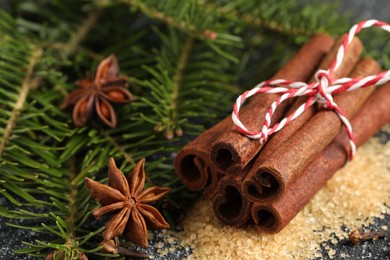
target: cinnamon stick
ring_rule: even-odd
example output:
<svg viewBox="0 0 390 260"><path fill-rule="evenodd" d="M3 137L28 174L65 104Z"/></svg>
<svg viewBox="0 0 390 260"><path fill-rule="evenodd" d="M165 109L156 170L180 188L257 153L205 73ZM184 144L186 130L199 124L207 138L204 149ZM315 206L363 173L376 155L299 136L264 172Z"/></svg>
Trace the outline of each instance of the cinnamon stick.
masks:
<svg viewBox="0 0 390 260"><path fill-rule="evenodd" d="M215 167L210 166L208 175L209 175L207 184L206 185L203 191L203 196L206 198L213 198L217 191L217 187L220 180L224 175L224 174L215 169Z"/></svg>
<svg viewBox="0 0 390 260"><path fill-rule="evenodd" d="M251 212L252 202L250 202L242 196L241 189L241 182L235 178L224 176L221 180L218 186L217 194L215 196L213 200L213 207L214 215L221 221L226 224L238 227L242 226L247 223L251 216Z"/></svg>
<svg viewBox="0 0 390 260"><path fill-rule="evenodd" d="M230 123L231 118L226 118L221 121L200 135L195 139L186 145L178 154L174 163L175 170L178 177L187 188L194 191L203 189L212 180L209 157L210 151L210 145L218 136L222 134Z"/></svg>
<svg viewBox="0 0 390 260"><path fill-rule="evenodd" d="M256 159L253 166L243 181L242 186L243 195L248 199L252 201L257 201L266 198L279 183L271 176L267 175L263 175L257 171L269 157L288 140L313 116L316 111L315 107L312 106L289 124L273 136L270 139L263 148ZM333 79L337 79L343 77L348 76L357 62L362 51L362 42L356 38L351 43L351 47L348 51L346 57L338 69L333 75ZM337 52L344 39L344 34L335 42L332 48L322 61L318 68L319 69L328 69L335 58L336 58ZM300 97L293 104L286 114L289 114L293 112L302 104L306 101L306 97ZM314 82L315 79L314 75L309 82Z"/></svg>
<svg viewBox="0 0 390 260"><path fill-rule="evenodd" d="M211 162L221 171L236 174L241 173L248 163L255 157L262 147L258 140L253 140L246 137L237 132L234 124L231 121L226 131L221 135L217 139L212 145L210 156L211 156ZM298 81L307 81L316 67L325 55L330 49L334 41L330 36L324 35L319 35L314 37L306 44L299 51L273 78L283 78ZM279 96L275 94L269 94L267 95L258 95L253 98L250 103L242 108L241 117L242 122L250 129L261 129L264 117L270 106ZM288 102L284 102L280 108L274 113L274 120L279 120L284 113L285 108L289 105Z"/></svg>
<svg viewBox="0 0 390 260"><path fill-rule="evenodd" d="M212 144L222 135L227 131L232 132L233 125L230 115L223 120L208 130L203 133L194 140L185 146L178 154L175 160L174 165L176 173L180 180L191 190L202 190L210 181L215 184L212 179L215 175L211 176L211 163L209 158L214 157L210 155ZM333 41L330 36L320 35L315 37L302 47L300 51L274 76L277 77L293 77L292 74L296 71L295 79L305 79L309 77L319 61L330 47ZM263 104L259 100L254 98L251 103L258 108L264 106L262 110L268 109L268 103ZM225 173L223 169L216 167L214 172ZM209 188L205 192L207 196L212 193ZM240 139L248 139L242 135ZM235 132L233 135L238 136L239 134Z"/></svg>
<svg viewBox="0 0 390 260"><path fill-rule="evenodd" d="M335 112L328 110L323 110L318 112L293 136L283 145L257 167L253 169L257 181L265 183L265 188L263 193L257 192L250 188L245 189L245 196L247 190L251 194L250 199L262 200L267 199L271 200L281 195L290 182L297 178L312 160L336 137L342 126L340 119ZM344 112L346 116L349 120L369 96L374 88L366 88L335 95L334 100ZM378 73L380 70L380 65L371 59L364 59L357 65L350 77L356 78Z"/></svg>
<svg viewBox="0 0 390 260"><path fill-rule="evenodd" d="M254 203L251 213L254 220L259 230L267 233L276 233L282 230L297 214L335 173L339 169L343 167L348 160L349 144L349 138L343 128L335 140L310 163L301 176L292 183L287 188L281 196L271 203L267 202L260 202ZM390 123L390 84L386 84L374 92L355 115L351 121L354 132L355 142L358 147L369 139L378 130L387 123Z"/></svg>

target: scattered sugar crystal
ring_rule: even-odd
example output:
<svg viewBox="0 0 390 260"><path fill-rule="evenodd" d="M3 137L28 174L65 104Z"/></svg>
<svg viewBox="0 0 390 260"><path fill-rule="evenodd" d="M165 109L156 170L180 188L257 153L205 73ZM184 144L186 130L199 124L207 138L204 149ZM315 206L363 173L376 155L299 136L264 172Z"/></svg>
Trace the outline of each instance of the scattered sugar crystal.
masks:
<svg viewBox="0 0 390 260"><path fill-rule="evenodd" d="M167 240L168 243L170 244L174 244L176 240L175 238L171 237L170 236Z"/></svg>
<svg viewBox="0 0 390 260"><path fill-rule="evenodd" d="M164 244L163 242L158 242L156 245L156 247L160 249L163 248Z"/></svg>

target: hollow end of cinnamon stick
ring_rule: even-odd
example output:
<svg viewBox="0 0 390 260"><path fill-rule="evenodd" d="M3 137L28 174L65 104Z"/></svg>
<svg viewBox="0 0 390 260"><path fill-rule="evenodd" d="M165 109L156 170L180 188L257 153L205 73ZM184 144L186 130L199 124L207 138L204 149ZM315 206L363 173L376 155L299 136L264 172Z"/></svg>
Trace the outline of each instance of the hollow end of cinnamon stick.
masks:
<svg viewBox="0 0 390 260"><path fill-rule="evenodd" d="M195 191L203 189L206 185L209 178L209 166L206 158L200 154L195 150L191 149L183 149L177 156L175 160L175 167L176 173L179 178L185 186L189 189Z"/></svg>
<svg viewBox="0 0 390 260"><path fill-rule="evenodd" d="M252 208L251 213L253 219L259 232L273 234L278 233L286 224L282 223L282 221L279 215L272 208L265 205L258 204L254 204Z"/></svg>
<svg viewBox="0 0 390 260"><path fill-rule="evenodd" d="M236 165L241 163L242 161L240 154L238 153L236 149L232 144L225 142L216 142L213 146L212 148L210 158L211 156L211 161L214 163L217 168L227 172L234 172L238 170L240 168Z"/></svg>
<svg viewBox="0 0 390 260"><path fill-rule="evenodd" d="M255 202L263 200L271 200L276 198L283 192L284 188L282 180L278 179L278 176L266 171L256 171L254 179L250 178L246 179L242 182L242 192L245 198L252 202Z"/></svg>
<svg viewBox="0 0 390 260"><path fill-rule="evenodd" d="M226 177L221 180L218 188L218 192L215 197L213 201L213 205L214 215L221 221L226 224L238 227L242 226L247 223L250 217L250 211L252 203L251 203L242 196L239 183L233 179L227 178Z"/></svg>

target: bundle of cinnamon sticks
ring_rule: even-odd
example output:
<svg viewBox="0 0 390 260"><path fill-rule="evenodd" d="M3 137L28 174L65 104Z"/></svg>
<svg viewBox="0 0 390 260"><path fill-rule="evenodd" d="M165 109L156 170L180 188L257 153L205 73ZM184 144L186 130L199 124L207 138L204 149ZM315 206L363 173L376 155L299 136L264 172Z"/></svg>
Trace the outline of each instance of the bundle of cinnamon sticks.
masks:
<svg viewBox="0 0 390 260"><path fill-rule="evenodd" d="M216 217L225 223L238 227L253 221L261 232L276 233L283 229L309 201L320 188L348 161L349 139L336 113L319 107L313 106L273 136L263 145L257 140L253 140L237 132L230 115L188 144L179 152L175 161L176 174L190 190L203 190L203 195L213 200L213 209ZM370 87L334 95L334 99L350 121L354 130L355 142L359 147L381 127L390 121L390 83L377 89ZM329 35L319 35L312 38L274 77L297 81L314 81L313 73L319 69L328 69L335 58L343 37L335 42ZM333 79L345 77L358 78L379 73L381 69L379 64L373 59L360 57L363 48L359 39L355 38L352 42L339 69L333 74ZM279 97L275 94L257 95L240 112L241 121L250 129L259 129L262 125L262 121L271 104ZM272 120L276 122L295 110L306 101L306 97L300 97L294 101L285 102L277 109Z"/></svg>

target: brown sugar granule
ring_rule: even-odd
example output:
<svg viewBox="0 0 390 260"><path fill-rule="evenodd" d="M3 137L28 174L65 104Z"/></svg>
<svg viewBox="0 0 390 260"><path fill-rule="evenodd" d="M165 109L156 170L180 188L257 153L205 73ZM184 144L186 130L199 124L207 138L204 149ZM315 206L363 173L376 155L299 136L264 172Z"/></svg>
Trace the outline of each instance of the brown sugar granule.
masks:
<svg viewBox="0 0 390 260"><path fill-rule="evenodd" d="M376 138L372 138L359 149L354 160L348 164L341 170L315 195L311 201L295 218L286 228L279 233L274 235L259 234L257 230L252 226L239 229L224 225L213 216L212 206L210 201L202 199L190 210L183 224L184 231L174 234L191 246L193 253L188 259L303 259L318 257L322 257L320 251L320 244L325 241L332 240L332 244L348 237L348 233L341 229L342 225L352 228L367 225L373 223L374 217L380 217L385 213L390 213L390 209L385 205L390 205L390 141L382 145ZM390 133L390 124L382 129ZM328 257L335 257L334 252L329 250Z"/></svg>

